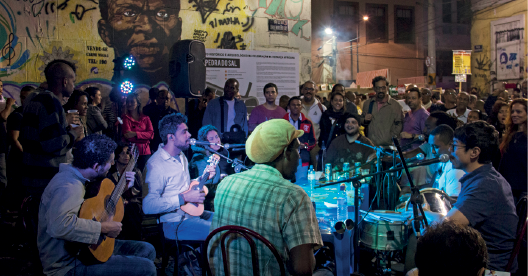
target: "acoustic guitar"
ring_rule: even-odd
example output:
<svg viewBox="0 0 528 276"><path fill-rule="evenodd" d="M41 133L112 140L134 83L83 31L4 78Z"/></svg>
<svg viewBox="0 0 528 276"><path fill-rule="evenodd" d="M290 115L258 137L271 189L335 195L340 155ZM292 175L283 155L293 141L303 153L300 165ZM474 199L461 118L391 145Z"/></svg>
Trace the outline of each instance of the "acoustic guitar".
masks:
<svg viewBox="0 0 528 276"><path fill-rule="evenodd" d="M182 194L190 192L192 190L198 190L203 191L207 196L208 191L207 187L203 186L208 179L210 172L214 171L220 159L220 156L216 154L212 154L207 161L209 165L205 169L202 175L198 178L190 183L189 189ZM189 215L196 216L200 216L204 211L204 203L187 203L179 208Z"/></svg>
<svg viewBox="0 0 528 276"><path fill-rule="evenodd" d="M110 217L114 222L121 222L124 215L124 204L121 196L127 187L127 181L124 172L116 186L112 180L106 178L102 181L97 195L85 200L81 207L78 217L84 219L88 219L101 222L108 221ZM101 234L97 243L87 246L84 244L78 251L78 258L83 264L87 265L100 263L104 263L111 257L114 250L115 239ZM135 144L131 144L130 151L132 157L126 167L125 172L132 171L136 164L139 154L138 150Z"/></svg>

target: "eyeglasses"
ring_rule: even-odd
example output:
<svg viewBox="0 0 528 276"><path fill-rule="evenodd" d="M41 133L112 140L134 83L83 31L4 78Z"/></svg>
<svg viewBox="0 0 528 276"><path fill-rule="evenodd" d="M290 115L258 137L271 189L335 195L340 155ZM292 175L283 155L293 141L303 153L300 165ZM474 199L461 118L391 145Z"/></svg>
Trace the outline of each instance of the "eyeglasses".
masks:
<svg viewBox="0 0 528 276"><path fill-rule="evenodd" d="M465 148L466 146L454 144L452 144L450 146L450 150L452 151L456 151L457 149L455 148Z"/></svg>
<svg viewBox="0 0 528 276"><path fill-rule="evenodd" d="M373 89L378 91L382 91L387 89L387 86L382 86L380 87L374 87Z"/></svg>

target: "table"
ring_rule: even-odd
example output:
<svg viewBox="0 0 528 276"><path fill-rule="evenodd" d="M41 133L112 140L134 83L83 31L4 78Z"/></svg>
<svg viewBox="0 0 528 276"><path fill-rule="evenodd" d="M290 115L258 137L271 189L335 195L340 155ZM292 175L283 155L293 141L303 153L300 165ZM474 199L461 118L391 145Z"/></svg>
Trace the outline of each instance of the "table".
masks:
<svg viewBox="0 0 528 276"><path fill-rule="evenodd" d="M348 230L341 234L337 233L333 227L337 219L337 208L327 207L324 203L337 204L337 196L339 189L339 184L322 188L312 189L306 180L296 183L306 191L308 195L312 195L313 201L315 204L316 213L319 223L319 228L322 236L323 242L329 242L333 244L335 252L337 276L349 276L353 272L353 266L354 248L353 243L354 231L357 229ZM363 200L360 205L360 210L368 211L369 205L369 184L362 184L360 192L363 196ZM348 210L348 214L347 218L354 220L355 205L349 203ZM352 185L347 185L348 189Z"/></svg>

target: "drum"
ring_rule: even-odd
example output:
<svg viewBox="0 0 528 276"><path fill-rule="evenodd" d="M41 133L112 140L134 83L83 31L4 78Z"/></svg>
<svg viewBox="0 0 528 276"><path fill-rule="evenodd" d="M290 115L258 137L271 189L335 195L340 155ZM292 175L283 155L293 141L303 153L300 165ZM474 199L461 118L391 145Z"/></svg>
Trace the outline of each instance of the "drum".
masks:
<svg viewBox="0 0 528 276"><path fill-rule="evenodd" d="M442 214L444 217L450 211L452 207L451 203L450 198L446 193L441 190L434 188L425 188L420 190L421 195L425 198L424 203L422 206L423 209L433 211L431 212ZM412 207L410 203L410 199L407 199L405 206L405 211L412 210Z"/></svg>
<svg viewBox="0 0 528 276"><path fill-rule="evenodd" d="M378 210L369 213L364 219L360 226L360 242L364 244L367 247L376 250L391 251L404 249L408 242L410 226L408 222L408 216L399 212Z"/></svg>

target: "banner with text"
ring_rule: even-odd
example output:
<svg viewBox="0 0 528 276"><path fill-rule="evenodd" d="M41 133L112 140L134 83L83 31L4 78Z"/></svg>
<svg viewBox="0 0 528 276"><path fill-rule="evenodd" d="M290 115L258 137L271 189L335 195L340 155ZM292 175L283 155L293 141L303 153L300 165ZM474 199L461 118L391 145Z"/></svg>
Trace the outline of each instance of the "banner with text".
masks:
<svg viewBox="0 0 528 276"><path fill-rule="evenodd" d="M239 81L239 92L250 113L252 108L265 102L265 98L263 92L263 87L268 83L273 83L277 85L279 94L276 100L277 105L281 96L286 95L290 97L299 95L299 54L287 52L247 51L219 49L206 49L206 55L205 64L207 69L206 81L207 79L207 86L223 94L224 83L227 79L234 78Z"/></svg>

